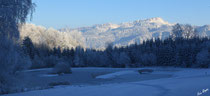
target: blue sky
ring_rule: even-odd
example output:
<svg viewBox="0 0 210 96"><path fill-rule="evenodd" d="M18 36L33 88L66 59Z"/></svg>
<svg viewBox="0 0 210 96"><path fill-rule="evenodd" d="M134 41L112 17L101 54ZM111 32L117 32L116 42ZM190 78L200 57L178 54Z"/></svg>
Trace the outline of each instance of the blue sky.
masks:
<svg viewBox="0 0 210 96"><path fill-rule="evenodd" d="M210 0L32 0L37 4L36 10L33 16L33 20L29 22L39 25L42 25L46 27L50 27L59 28L68 27L73 28L77 27L90 26L95 24L110 23L115 23L128 22L141 19L145 19L155 17L160 17L167 21L173 23L177 22L182 23L188 23L194 25L201 25L210 24Z"/></svg>

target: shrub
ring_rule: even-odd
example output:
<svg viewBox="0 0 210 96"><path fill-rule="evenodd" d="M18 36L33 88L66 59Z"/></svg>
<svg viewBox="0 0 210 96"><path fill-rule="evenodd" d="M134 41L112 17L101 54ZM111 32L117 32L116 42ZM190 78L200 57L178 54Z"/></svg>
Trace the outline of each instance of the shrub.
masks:
<svg viewBox="0 0 210 96"><path fill-rule="evenodd" d="M68 65L68 64L64 62L59 62L61 63L56 64L53 69L53 72L51 73L56 74L71 74L72 73L70 65Z"/></svg>

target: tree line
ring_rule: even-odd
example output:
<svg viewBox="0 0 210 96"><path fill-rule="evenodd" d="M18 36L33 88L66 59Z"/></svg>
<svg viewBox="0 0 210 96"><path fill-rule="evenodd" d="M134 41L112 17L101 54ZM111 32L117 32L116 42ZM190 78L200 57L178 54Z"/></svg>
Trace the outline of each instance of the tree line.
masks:
<svg viewBox="0 0 210 96"><path fill-rule="evenodd" d="M179 67L192 68L190 67L197 68L210 68L209 60L210 61L209 55L210 49L210 42L209 38L205 37L199 37L197 31L190 25L186 25L176 24L173 28L172 33L170 37L164 40L158 38L145 41L141 44L135 44L127 46L121 47L115 47L110 42L105 50L85 49L79 46L74 49L63 49L59 47L51 49L44 45L34 45L28 36L23 41L22 46L26 55L30 56L32 66L30 68L38 68L51 67L55 66L58 62L63 62L73 67L108 67L119 68L132 67L159 66L170 66Z"/></svg>

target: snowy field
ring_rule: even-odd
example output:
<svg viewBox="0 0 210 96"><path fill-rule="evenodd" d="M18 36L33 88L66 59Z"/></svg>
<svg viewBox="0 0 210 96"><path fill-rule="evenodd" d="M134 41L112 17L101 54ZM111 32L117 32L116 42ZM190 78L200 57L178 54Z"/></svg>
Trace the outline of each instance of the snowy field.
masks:
<svg viewBox="0 0 210 96"><path fill-rule="evenodd" d="M195 69L173 68L162 68L159 67L155 68L148 68L154 70L154 73L144 74L138 74L138 70L142 68L124 68L126 69L118 68L72 68L73 74L63 75L52 75L48 74L51 69L47 69L29 70L22 73L27 78L20 79L19 84L28 89L35 87L45 87L49 86L49 83L56 82L69 82L69 85L61 86L54 86L53 88L42 90L28 91L28 92L3 95L1 96L210 96L210 69ZM20 77L21 78L21 74Z"/></svg>

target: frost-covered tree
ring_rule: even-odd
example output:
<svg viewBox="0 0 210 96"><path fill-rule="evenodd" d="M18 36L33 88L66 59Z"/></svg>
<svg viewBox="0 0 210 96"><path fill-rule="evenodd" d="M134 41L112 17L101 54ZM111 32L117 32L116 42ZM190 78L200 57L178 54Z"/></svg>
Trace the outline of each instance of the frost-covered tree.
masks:
<svg viewBox="0 0 210 96"><path fill-rule="evenodd" d="M19 36L18 26L21 22L21 24L25 22L28 15L28 14L33 13L35 4L31 2L33 1L31 0L1 0L0 3L0 31L1 35L5 36L5 35L10 37L14 37L18 38Z"/></svg>
<svg viewBox="0 0 210 96"><path fill-rule="evenodd" d="M183 30L181 25L180 24L176 24L175 26L174 24L172 31L172 35L173 39L176 38L181 38L183 33Z"/></svg>
<svg viewBox="0 0 210 96"><path fill-rule="evenodd" d="M191 38L196 37L198 33L197 34L197 30L190 25L188 24L185 25L177 24L175 26L174 24L172 31L172 35L173 39L176 38L180 38L181 37L190 39L188 38Z"/></svg>
<svg viewBox="0 0 210 96"><path fill-rule="evenodd" d="M46 28L41 26L37 26L33 24L24 24L23 26L19 28L20 30L21 41L22 39L23 41L25 37L29 37L32 41L35 44L39 45L43 44L47 46L52 49L60 47L62 49L75 48L76 46L80 46L84 47L84 37L83 37L81 32L69 32L68 30L64 30L60 31L52 28Z"/></svg>
<svg viewBox="0 0 210 96"><path fill-rule="evenodd" d="M187 24L188 25L184 25L183 28L183 37L185 38L189 38L187 39L192 38L196 36L196 31L191 25Z"/></svg>
<svg viewBox="0 0 210 96"><path fill-rule="evenodd" d="M8 85L11 78L7 78L12 76L9 75L13 75L17 69L18 66L18 70L22 64L26 64L23 66L27 65L27 60L29 59L24 59L23 55L21 55L21 51L19 46L14 42L14 38L16 41L19 37L18 25L24 23L26 20L27 16L29 13L33 13L34 7L34 5L31 0L0 0L0 52L0 60L1 58L0 66L1 70L0 68L0 94L3 93L7 93L11 91L11 90Z"/></svg>
<svg viewBox="0 0 210 96"><path fill-rule="evenodd" d="M30 67L31 63L30 58L28 56L24 55L22 49L11 40L10 40L6 37L2 37L4 38L0 38L0 70L0 94L2 93L6 93L11 92L11 85L7 85L15 82L10 82L11 80L11 78L9 78L14 76L17 72L22 70L23 69Z"/></svg>

